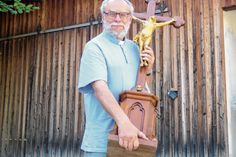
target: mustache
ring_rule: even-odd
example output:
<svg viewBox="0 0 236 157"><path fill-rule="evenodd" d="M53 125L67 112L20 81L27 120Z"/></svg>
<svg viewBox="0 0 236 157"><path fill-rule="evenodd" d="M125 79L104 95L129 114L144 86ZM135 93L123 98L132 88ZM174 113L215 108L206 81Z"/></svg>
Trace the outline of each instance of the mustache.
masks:
<svg viewBox="0 0 236 157"><path fill-rule="evenodd" d="M114 26L121 26L125 27L125 25L120 23L119 23L114 22L109 25Z"/></svg>

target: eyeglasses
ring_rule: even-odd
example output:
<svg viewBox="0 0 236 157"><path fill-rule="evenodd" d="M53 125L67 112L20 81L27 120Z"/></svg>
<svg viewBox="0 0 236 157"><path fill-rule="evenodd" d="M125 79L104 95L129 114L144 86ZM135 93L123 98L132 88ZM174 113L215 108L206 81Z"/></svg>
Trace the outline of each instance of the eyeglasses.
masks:
<svg viewBox="0 0 236 157"><path fill-rule="evenodd" d="M122 20L127 19L130 15L130 13L128 12L122 12L108 11L110 12L105 12L103 13L110 17L114 19L117 17L118 14L119 16Z"/></svg>

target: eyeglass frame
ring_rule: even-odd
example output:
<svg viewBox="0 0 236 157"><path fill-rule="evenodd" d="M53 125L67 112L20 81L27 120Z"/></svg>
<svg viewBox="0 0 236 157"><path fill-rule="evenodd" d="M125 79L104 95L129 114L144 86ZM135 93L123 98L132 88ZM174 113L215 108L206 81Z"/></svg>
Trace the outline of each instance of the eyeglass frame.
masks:
<svg viewBox="0 0 236 157"><path fill-rule="evenodd" d="M109 12L104 11L103 13L108 16L114 19L118 16L116 15L119 15L120 19L125 20L130 16L131 16L131 13L129 12L122 12L108 11Z"/></svg>

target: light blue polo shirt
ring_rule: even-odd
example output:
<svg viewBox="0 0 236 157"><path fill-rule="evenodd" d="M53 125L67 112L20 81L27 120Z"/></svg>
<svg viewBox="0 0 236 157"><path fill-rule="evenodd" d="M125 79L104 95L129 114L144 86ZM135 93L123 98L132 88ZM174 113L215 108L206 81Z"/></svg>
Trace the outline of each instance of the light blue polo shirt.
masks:
<svg viewBox="0 0 236 157"><path fill-rule="evenodd" d="M119 95L122 91L131 89L135 86L136 80L139 64L139 48L133 41L126 39L122 41L117 40L111 33L105 31L87 43L84 49L82 57L80 66L79 79L79 88L80 92L84 94L84 103L85 107L86 119L85 130L83 139L81 149L88 152L107 152L108 133L112 130L114 125L114 121L110 115L106 112L100 103L95 96L91 83L97 80L103 80L107 82L109 88L118 102L119 98Z"/></svg>

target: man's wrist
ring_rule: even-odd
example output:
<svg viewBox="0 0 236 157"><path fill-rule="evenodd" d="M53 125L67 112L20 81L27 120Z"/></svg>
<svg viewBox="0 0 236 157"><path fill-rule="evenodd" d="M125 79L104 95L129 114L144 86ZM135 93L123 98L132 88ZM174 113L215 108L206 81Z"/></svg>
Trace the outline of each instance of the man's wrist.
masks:
<svg viewBox="0 0 236 157"><path fill-rule="evenodd" d="M126 125L129 121L129 118L125 115L122 116L121 114L118 119L117 118L116 122L119 127L122 126Z"/></svg>

